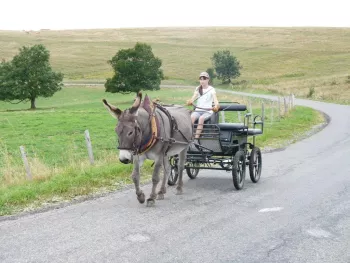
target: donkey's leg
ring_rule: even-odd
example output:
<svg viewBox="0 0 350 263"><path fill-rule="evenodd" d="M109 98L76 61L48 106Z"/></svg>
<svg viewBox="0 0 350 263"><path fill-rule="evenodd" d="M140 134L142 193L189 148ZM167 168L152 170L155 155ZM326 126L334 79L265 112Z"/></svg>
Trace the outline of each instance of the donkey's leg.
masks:
<svg viewBox="0 0 350 263"><path fill-rule="evenodd" d="M158 198L159 200L163 200L164 199L164 195L166 192L166 184L168 177L170 173L170 165L168 156L164 156L163 159L163 169L164 171L162 183L160 190L158 193Z"/></svg>
<svg viewBox="0 0 350 263"><path fill-rule="evenodd" d="M159 176L159 172L163 162L163 160L162 158L158 158L157 160L156 158L152 177L152 191L148 200L147 198L147 206L152 206L155 204L155 200L157 196L156 193L156 189L158 184L160 180Z"/></svg>
<svg viewBox="0 0 350 263"><path fill-rule="evenodd" d="M183 188L182 190L183 184L183 175L184 165L186 158L186 156L188 148L187 146L184 150L179 153L178 170L179 175L177 187L177 195L181 195L183 192Z"/></svg>
<svg viewBox="0 0 350 263"><path fill-rule="evenodd" d="M133 159L133 164L132 179L134 183L136 192L137 198L140 203L144 203L145 201L145 196L143 192L140 188L140 167L141 167L143 163L142 159L141 161L137 155L135 155Z"/></svg>

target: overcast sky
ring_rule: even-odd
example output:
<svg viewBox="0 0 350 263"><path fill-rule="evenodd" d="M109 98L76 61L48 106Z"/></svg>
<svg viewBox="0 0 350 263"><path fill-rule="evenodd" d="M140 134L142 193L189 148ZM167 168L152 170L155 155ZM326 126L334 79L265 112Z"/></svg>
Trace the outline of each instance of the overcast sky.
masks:
<svg viewBox="0 0 350 263"><path fill-rule="evenodd" d="M165 0L73 0L1 0L0 9L0 29L11 30L65 29L115 28L136 27L198 26L256 26L307 27L311 26L324 27L350 27L350 0L230 0L200 0L175 0L171 1Z"/></svg>

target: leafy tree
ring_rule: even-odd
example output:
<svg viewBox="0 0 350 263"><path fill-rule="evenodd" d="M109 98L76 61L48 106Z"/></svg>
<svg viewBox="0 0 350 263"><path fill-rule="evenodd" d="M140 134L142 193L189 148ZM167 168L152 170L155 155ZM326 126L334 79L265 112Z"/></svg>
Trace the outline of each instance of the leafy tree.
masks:
<svg viewBox="0 0 350 263"><path fill-rule="evenodd" d="M31 102L31 109L36 109L35 100L39 97L51 97L53 94L61 89L63 85L63 73L55 73L52 69L49 62L50 55L48 50L43 45L39 44L31 47L23 47L19 49L19 54L15 56L10 62L2 61L0 65L0 100L14 103L13 101L19 100L17 103L29 101Z"/></svg>
<svg viewBox="0 0 350 263"><path fill-rule="evenodd" d="M242 69L242 67L237 59L237 58L232 55L231 55L229 50L222 50L224 51L219 51L215 53L211 59L217 74L218 79L222 79L222 83L231 82L231 78L236 78L240 76L240 69Z"/></svg>
<svg viewBox="0 0 350 263"><path fill-rule="evenodd" d="M161 81L164 77L163 72L160 68L162 64L161 60L153 55L152 49L149 45L142 43L137 43L134 48L119 50L114 57L107 62L113 67L114 73L114 77L106 79L105 88L106 92L117 93L126 93L137 92L141 90L159 90Z"/></svg>
<svg viewBox="0 0 350 263"><path fill-rule="evenodd" d="M212 84L214 84L214 79L218 76L215 74L215 70L213 68L209 68L205 71L209 74L210 78L211 85Z"/></svg>

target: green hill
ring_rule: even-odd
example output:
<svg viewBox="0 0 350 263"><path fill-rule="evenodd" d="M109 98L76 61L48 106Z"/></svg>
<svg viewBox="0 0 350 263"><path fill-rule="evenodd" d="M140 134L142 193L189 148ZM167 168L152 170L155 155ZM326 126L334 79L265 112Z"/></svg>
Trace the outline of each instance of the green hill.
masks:
<svg viewBox="0 0 350 263"><path fill-rule="evenodd" d="M156 28L132 29L77 30L54 31L48 30L26 32L22 31L0 31L0 59L10 59L17 53L19 48L24 45L44 44L51 51L51 59L53 68L64 73L66 81L103 81L112 74L111 67L107 62L119 49L133 47L136 42L144 42L151 45L156 56L161 58L166 79L162 84L196 84L198 73L212 66L210 58L217 50L228 49L244 65L238 83L245 83L236 88L262 89L275 92L286 93L292 92L299 96L313 95L315 99L338 101L348 103L350 99L349 75L350 61L350 28L249 28L209 27L207 28ZM339 93L343 93L343 99L339 101Z"/></svg>

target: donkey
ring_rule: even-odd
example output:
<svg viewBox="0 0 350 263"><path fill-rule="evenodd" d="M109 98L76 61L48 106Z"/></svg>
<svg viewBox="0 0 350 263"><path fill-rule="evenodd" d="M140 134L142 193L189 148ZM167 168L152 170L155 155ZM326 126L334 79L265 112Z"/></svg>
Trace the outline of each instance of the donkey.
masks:
<svg viewBox="0 0 350 263"><path fill-rule="evenodd" d="M161 167L163 167L164 173L162 183L158 195L158 199L162 200L166 191L166 183L171 170L168 156L179 155L178 168L179 178L177 186L177 194L182 194L183 181L182 176L186 155L189 145L193 139L193 129L191 121L190 112L187 108L175 105L165 107L151 101L147 94L142 103L142 93L139 92L131 108L123 111L103 100L104 105L113 117L119 120L115 129L118 136L119 146L119 160L125 164L133 162L133 166L132 177L135 187L137 198L140 203L145 203L145 196L143 192L140 188L140 169L143 163L146 159L155 160L152 178L152 190L149 199L147 199L147 206L153 206L157 197L156 190L158 184L160 180L159 173Z"/></svg>

